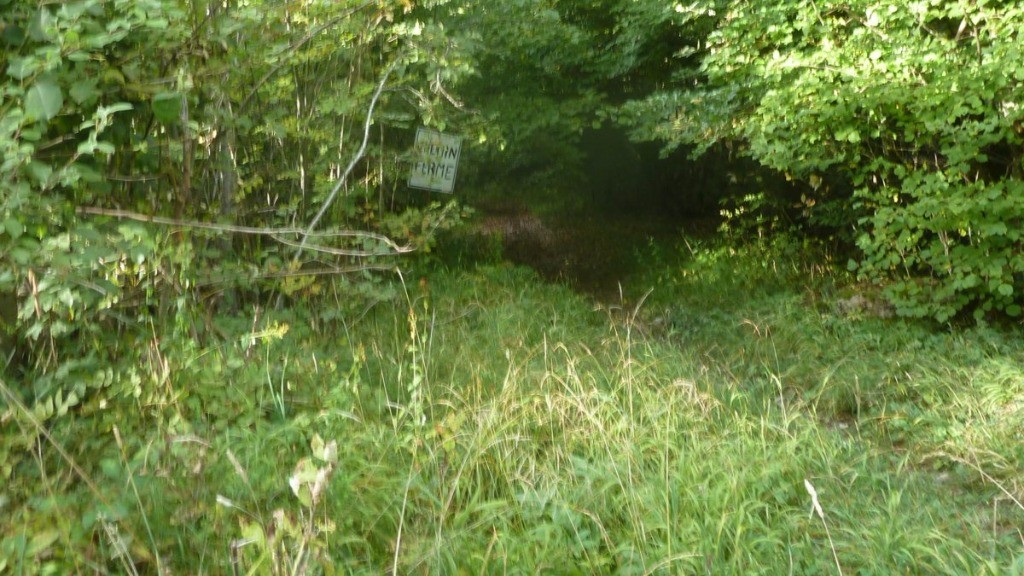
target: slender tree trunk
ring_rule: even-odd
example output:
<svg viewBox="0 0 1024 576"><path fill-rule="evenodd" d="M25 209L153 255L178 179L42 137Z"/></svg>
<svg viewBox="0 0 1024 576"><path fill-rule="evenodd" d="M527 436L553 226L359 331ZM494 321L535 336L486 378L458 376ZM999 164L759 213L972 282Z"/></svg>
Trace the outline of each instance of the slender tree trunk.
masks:
<svg viewBox="0 0 1024 576"><path fill-rule="evenodd" d="M192 174L193 160L191 136L189 126L189 115L188 98L183 96L180 116L181 126L182 162L182 170L181 193L180 201L182 208L181 212L187 215L192 203Z"/></svg>
<svg viewBox="0 0 1024 576"><path fill-rule="evenodd" d="M231 224L237 220L235 198L237 193L238 183L236 156L236 134L233 126L232 111L228 102L223 113L223 126L216 139L216 144L213 152L216 156L213 163L215 167L214 179L216 192L219 199L219 216L222 223ZM229 313L237 312L238 303L238 296L234 287L229 287L224 290L221 301L225 309ZM224 234L220 236L219 248L226 258L233 252L234 248L232 241L234 235Z"/></svg>

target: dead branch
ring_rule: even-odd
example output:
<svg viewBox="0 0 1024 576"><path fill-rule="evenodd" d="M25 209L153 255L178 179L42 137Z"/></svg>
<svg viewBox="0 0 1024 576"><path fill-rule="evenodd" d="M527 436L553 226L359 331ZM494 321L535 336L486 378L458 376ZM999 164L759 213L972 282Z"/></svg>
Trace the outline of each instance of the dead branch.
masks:
<svg viewBox="0 0 1024 576"><path fill-rule="evenodd" d="M372 232L353 230L332 230L320 232L312 232L307 229L289 227L281 228L253 227L207 222L185 220L145 214L122 210L80 206L76 208L76 213L82 215L98 215L163 225L210 230L216 232L261 235L265 235L289 245L296 245L297 243L283 241L280 237L284 235L300 235L319 238L344 237L376 241L388 246L393 252L379 253L350 254L356 256L376 256L406 253L416 250L411 246L402 246L386 236Z"/></svg>
<svg viewBox="0 0 1024 576"><path fill-rule="evenodd" d="M313 245L306 243L305 239L301 242L295 242L272 234L272 239L288 246L323 253L341 256L356 257L373 257L388 256L411 252L415 249L411 247L404 247L392 246L393 251L385 252L375 252L360 250L337 248L325 246Z"/></svg>

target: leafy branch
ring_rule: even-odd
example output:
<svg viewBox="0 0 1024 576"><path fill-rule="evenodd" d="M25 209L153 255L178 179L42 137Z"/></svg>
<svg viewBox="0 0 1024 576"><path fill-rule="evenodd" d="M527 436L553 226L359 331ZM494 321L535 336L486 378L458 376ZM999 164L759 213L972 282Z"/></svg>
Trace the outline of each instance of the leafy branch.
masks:
<svg viewBox="0 0 1024 576"><path fill-rule="evenodd" d="M290 54L302 47L319 34L336 25L358 12L373 4L373 1L367 1L360 5L354 7L319 26L312 29L301 38L290 46L287 50ZM258 91L266 82L280 71L289 61L283 58L282 61L265 73L263 77L255 83L249 92L243 100L240 108L244 110Z"/></svg>

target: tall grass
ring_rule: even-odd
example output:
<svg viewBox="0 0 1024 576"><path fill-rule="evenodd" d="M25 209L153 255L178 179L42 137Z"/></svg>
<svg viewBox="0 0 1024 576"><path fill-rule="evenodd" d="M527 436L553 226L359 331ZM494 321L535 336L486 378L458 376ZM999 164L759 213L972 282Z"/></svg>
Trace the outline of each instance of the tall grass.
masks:
<svg viewBox="0 0 1024 576"><path fill-rule="evenodd" d="M9 522L0 532L0 565L24 574L75 566L99 573L124 571L182 573L519 574L1024 574L1021 423L1024 412L1024 347L1011 333L986 327L956 330L838 313L829 300L855 287L824 273L798 251L761 247L747 252L692 244L676 253L647 255L651 274L626 287L621 301L597 303L518 268L498 264L413 277L395 307L378 307L356 322L315 323L313 315L294 310L265 316L247 334L210 349L166 351L177 362L169 386L180 394L161 407L147 406L119 425L119 442L85 431L90 415L78 415L80 437L59 435L67 446L99 463L88 471L116 504L108 508L82 504L86 490L61 468L60 458L42 449L51 495L33 494L26 479L4 488ZM137 535L121 552L97 544L101 527L121 524ZM58 513L74 518L47 543L34 539ZM44 470L27 460L17 464L25 479ZM87 524L100 510L105 521Z"/></svg>

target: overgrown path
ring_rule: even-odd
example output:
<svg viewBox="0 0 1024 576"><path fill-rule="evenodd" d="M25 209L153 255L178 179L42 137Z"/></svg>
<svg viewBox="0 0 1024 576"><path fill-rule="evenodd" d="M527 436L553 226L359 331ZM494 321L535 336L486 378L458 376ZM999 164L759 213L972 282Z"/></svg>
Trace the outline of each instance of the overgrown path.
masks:
<svg viewBox="0 0 1024 576"><path fill-rule="evenodd" d="M708 236L714 233L716 225L714 219L673 219L648 212L631 212L614 214L591 211L575 213L563 212L547 215L536 214L523 206L485 211L480 221L483 233L501 236L504 257L514 263L528 266L550 281L565 282L579 292L587 294L600 301L613 302L621 298L621 286L644 265L642 255L649 254L654 246L670 247L679 241L682 234Z"/></svg>

